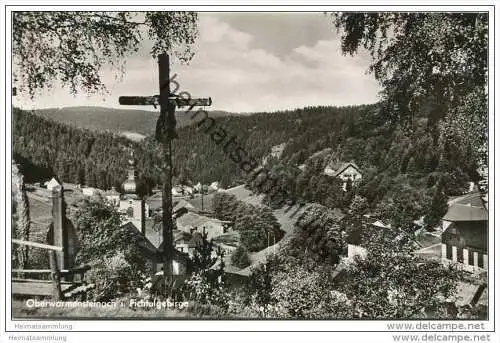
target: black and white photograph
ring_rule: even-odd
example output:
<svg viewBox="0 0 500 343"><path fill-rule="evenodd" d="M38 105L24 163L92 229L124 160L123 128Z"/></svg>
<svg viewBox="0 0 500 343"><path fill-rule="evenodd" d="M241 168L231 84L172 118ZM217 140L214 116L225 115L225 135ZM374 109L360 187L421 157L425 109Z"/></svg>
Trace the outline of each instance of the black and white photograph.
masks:
<svg viewBox="0 0 500 343"><path fill-rule="evenodd" d="M495 307L494 200L494 5L431 7L289 7L131 6L16 6L12 1L5 6L5 212L5 329L47 329L55 335L40 341L66 342L65 330L101 331L91 325L103 322L102 330L192 330L194 325L215 330L387 331L387 342L412 341L494 342Z"/></svg>

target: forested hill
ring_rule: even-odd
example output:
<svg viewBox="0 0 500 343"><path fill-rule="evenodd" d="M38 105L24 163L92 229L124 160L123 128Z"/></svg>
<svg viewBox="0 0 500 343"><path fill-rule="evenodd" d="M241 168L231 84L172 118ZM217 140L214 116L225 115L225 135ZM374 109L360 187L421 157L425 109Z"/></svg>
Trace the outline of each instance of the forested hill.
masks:
<svg viewBox="0 0 500 343"><path fill-rule="evenodd" d="M134 143L108 132L80 129L43 118L28 111L13 109L13 147L17 159L24 158L24 164L33 163L31 170L37 167L43 168L29 175L31 179L54 172L64 174L66 180L98 186L104 188L119 184L126 174L126 146L132 144L137 151L139 174L151 186L160 181L158 148L151 137L140 143ZM344 108L322 107L272 113L259 113L249 116L227 117L216 118L221 127L225 128L229 136L236 136L238 143L246 149L249 155L259 161L270 152L272 147L290 140L296 144L304 144L302 149L304 156L313 152L318 148L306 142L314 142L320 137L326 137L336 128L329 128L338 121L342 122L365 107L348 107ZM197 130L195 126L179 127L179 138L173 142L175 171L180 181L203 182L221 181L226 187L244 181L239 167L229 158L222 148L214 143L209 134ZM151 124L153 130L156 124L153 120ZM61 169L64 164L65 172Z"/></svg>
<svg viewBox="0 0 500 343"><path fill-rule="evenodd" d="M159 111L135 110L125 108L113 108L86 106L74 107L52 108L35 110L34 113L45 118L54 120L61 123L72 125L78 128L97 130L108 130L117 133L129 132L147 136L154 133L156 121L159 115ZM190 124L190 120L188 115L182 115L182 111L178 111L178 126L181 127ZM213 117L229 116L238 114L221 111L211 111L210 114Z"/></svg>
<svg viewBox="0 0 500 343"><path fill-rule="evenodd" d="M467 182L477 178L473 152L463 150L458 141L449 140L442 142L424 118L416 118L413 127L404 129L397 125L390 125L389 117L378 104L346 107L315 107L271 113L258 113L248 116L216 118L217 128L226 131L228 141L233 135L238 145L245 149L247 156L260 162L271 153L273 147L285 143L282 155L267 159L268 167L291 196L321 203L330 207L349 207L355 195L361 196L374 211L412 212L410 217L415 217L427 209L435 197L443 191L449 195L458 194L467 189ZM77 129L36 116L15 108L13 112L13 140L14 154L28 180L47 177L53 171L65 180L109 189L113 185L118 186L126 178L127 139L110 134ZM241 169L224 150L224 143L217 145L213 136L192 125L178 129L179 137L173 144L175 182L191 183L220 181L226 188L246 181ZM138 161L138 172L144 183L143 192L161 182L161 152L151 137L140 143L133 143ZM331 160L354 161L363 171L363 180L347 197L341 192L337 181L321 174L325 163ZM304 171L296 168L305 163Z"/></svg>

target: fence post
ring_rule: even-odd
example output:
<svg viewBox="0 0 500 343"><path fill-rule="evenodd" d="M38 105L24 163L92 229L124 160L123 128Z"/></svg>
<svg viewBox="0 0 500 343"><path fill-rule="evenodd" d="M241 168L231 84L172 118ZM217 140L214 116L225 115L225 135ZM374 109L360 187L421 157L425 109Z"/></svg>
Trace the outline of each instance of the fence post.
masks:
<svg viewBox="0 0 500 343"><path fill-rule="evenodd" d="M49 253L49 257L51 273L51 278L53 282L53 298L56 300L62 300L63 296L61 288L61 281L60 272L58 268L56 251L52 250Z"/></svg>

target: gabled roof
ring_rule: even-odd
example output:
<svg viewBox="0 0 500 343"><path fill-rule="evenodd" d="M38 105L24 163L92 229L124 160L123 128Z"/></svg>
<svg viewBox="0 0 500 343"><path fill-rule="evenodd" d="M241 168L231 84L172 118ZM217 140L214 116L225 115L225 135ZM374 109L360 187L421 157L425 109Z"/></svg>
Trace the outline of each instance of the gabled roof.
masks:
<svg viewBox="0 0 500 343"><path fill-rule="evenodd" d="M334 172L330 176L336 177L345 170L349 167L351 166L356 169L359 173L361 173L361 169L355 164L356 163L352 161L350 162L339 162L332 164L326 165L328 166L324 169L329 168Z"/></svg>
<svg viewBox="0 0 500 343"><path fill-rule="evenodd" d="M173 251L173 259L178 262L181 262L185 264L189 263L190 259L188 254L180 251L174 248ZM163 254L164 244L162 241L162 244L158 247L157 252L157 256L159 261L163 261Z"/></svg>
<svg viewBox="0 0 500 343"><path fill-rule="evenodd" d="M141 233L139 229L131 222L128 222L121 225L121 228L124 228L132 231L140 237L140 241L139 245L145 257L151 258L155 257L157 250L157 249L153 243L145 236Z"/></svg>

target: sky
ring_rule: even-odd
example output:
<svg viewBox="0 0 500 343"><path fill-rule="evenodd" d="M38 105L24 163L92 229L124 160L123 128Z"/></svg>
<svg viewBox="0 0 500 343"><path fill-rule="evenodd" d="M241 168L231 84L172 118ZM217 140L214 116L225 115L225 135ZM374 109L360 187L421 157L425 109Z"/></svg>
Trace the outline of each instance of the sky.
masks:
<svg viewBox="0 0 500 343"><path fill-rule="evenodd" d="M333 105L338 106L373 103L377 101L380 88L373 76L367 73L370 57L366 51L361 51L355 56L342 56L339 37L329 18L322 13L215 13L205 12L199 14L199 37L194 48L196 54L188 66L174 60L171 66L171 73L176 73L180 87L179 91L187 91L194 97L212 97L213 103L209 110L222 110L232 112L249 112L281 110L320 105ZM26 109L77 106L96 106L128 108L118 105L118 97L124 95L149 95L158 94L158 77L157 62L148 55L148 45L146 41L139 53L127 59L127 69L122 79L117 81L110 70L104 69L102 76L110 94L89 96L84 94L70 95L69 90L58 87L39 95L32 101L22 96L15 97L15 105Z"/></svg>

